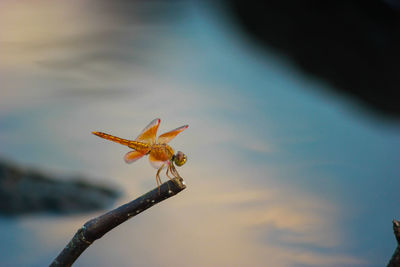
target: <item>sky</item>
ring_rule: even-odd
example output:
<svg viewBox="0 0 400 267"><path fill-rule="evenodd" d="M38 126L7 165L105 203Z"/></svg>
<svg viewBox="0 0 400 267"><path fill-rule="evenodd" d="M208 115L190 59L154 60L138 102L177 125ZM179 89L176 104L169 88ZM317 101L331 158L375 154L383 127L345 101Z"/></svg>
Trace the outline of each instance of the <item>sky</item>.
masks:
<svg viewBox="0 0 400 267"><path fill-rule="evenodd" d="M144 158L130 166L122 160L128 148L97 138L89 133L101 131L132 140L154 118L161 118L160 134L186 124L190 127L170 143L173 148L185 152L189 161L178 170L189 187L178 195L154 207L115 229L89 247L76 262L75 266L268 266L381 266L389 261L396 245L391 226L392 219L400 217L397 199L400 142L398 125L371 119L347 99L327 92L330 85L316 77L307 76L294 66L285 55L274 50L261 52L237 28L221 6L192 1L181 2L57 1L42 0L34 3L30 1L1 1L0 6L0 157L19 164L36 168L65 177L81 174L96 182L109 184L122 190L124 194L118 205L131 200L155 187L155 171ZM76 216L41 215L16 218L0 217L0 252L0 264L12 266L42 266L50 263L83 223L102 212Z"/></svg>

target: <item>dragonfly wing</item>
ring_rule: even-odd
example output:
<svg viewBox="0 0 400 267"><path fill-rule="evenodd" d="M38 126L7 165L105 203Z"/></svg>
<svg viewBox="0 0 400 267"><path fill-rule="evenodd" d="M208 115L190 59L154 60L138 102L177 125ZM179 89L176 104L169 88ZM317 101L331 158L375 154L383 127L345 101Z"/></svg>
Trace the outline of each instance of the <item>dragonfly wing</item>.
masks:
<svg viewBox="0 0 400 267"><path fill-rule="evenodd" d="M141 158L146 154L141 153L137 151L131 151L127 153L124 157L124 159L126 163L132 163Z"/></svg>
<svg viewBox="0 0 400 267"><path fill-rule="evenodd" d="M162 144L166 144L168 143L180 133L189 127L187 126L189 125L185 125L165 133L159 136L158 141L158 143Z"/></svg>
<svg viewBox="0 0 400 267"><path fill-rule="evenodd" d="M144 142L145 143L154 144L156 140L156 136L159 125L161 120L158 118L156 118L147 125L142 131L136 139L136 141Z"/></svg>

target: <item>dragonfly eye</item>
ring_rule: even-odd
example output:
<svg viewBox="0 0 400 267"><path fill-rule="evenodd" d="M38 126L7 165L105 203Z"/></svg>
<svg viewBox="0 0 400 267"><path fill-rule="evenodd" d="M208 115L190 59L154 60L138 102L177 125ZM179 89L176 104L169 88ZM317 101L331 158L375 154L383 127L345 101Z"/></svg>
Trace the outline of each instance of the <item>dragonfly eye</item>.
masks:
<svg viewBox="0 0 400 267"><path fill-rule="evenodd" d="M185 154L183 152L179 151L178 151L174 157L174 163L178 166L180 167L181 166L185 164L187 160L187 158Z"/></svg>

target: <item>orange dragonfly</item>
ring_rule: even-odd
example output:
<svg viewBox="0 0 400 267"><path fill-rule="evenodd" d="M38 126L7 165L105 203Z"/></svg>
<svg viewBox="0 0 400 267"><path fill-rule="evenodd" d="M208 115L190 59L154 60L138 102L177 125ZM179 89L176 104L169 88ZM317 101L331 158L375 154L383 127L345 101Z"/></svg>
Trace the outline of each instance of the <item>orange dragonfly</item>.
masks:
<svg viewBox="0 0 400 267"><path fill-rule="evenodd" d="M174 166L174 162L179 167L185 164L187 160L186 156L183 152L179 151L175 154L173 148L167 144L180 133L189 127L185 125L163 134L158 137L157 142L156 139L157 131L161 121L158 117L152 121L146 126L135 140L130 140L124 139L108 134L101 132L91 132L94 134L102 138L127 146L134 150L127 153L124 157L125 163L132 163L146 155L149 155L149 160L151 165L158 170L156 174L156 179L158 187L161 185L160 173L163 168L167 167L166 175L171 179L169 172L175 177L180 177Z"/></svg>

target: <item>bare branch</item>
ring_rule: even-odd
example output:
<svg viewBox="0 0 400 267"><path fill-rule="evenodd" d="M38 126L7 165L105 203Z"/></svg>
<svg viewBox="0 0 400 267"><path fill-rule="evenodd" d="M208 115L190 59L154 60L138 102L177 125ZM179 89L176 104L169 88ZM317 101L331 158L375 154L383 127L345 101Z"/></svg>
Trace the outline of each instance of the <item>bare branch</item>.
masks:
<svg viewBox="0 0 400 267"><path fill-rule="evenodd" d="M394 220L393 221L393 227L395 238L396 236L397 244L398 244L396 249L390 261L387 266L389 267L393 267L400 266L400 221Z"/></svg>
<svg viewBox="0 0 400 267"><path fill-rule="evenodd" d="M77 232L67 245L50 265L52 267L71 266L86 248L90 246L94 241L100 238L105 234L117 226L138 214L158 203L170 197L175 195L186 188L185 184L182 178L178 177L163 183L160 187L160 192L158 187L154 189L134 200L85 223Z"/></svg>

